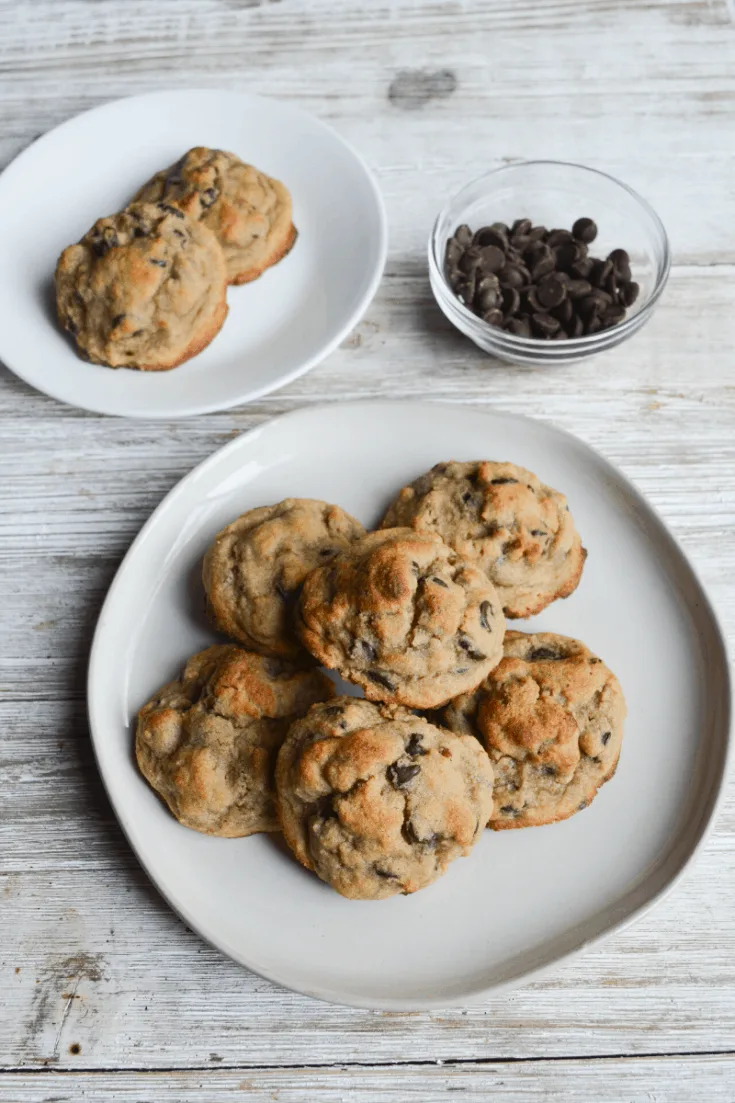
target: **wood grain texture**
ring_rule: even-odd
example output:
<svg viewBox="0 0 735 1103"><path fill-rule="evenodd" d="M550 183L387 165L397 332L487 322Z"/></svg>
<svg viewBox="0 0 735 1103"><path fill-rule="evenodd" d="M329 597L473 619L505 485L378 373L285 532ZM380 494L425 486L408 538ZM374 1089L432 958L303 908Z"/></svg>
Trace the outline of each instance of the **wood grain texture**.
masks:
<svg viewBox="0 0 735 1103"><path fill-rule="evenodd" d="M38 1075L12 1074L5 1078L8 1103L73 1103L86 1100L102 1103L217 1103L237 1097L248 1103L294 1103L306 1099L323 1103L445 1103L447 1099L479 1100L497 1099L507 1103L588 1103L592 1098L601 1103L692 1103L692 1099L706 1099L708 1103L731 1103L735 1062L733 1056L689 1059L535 1062L516 1064L484 1064L460 1069L454 1066L388 1068L365 1070L298 1068L286 1070L267 1070L146 1073Z"/></svg>
<svg viewBox="0 0 735 1103"><path fill-rule="evenodd" d="M147 515L184 473L237 433L303 404L376 396L483 404L552 420L585 439L619 465L656 505L695 563L735 643L735 243L735 22L733 4L720 0L583 1L444 0L175 0L0 0L0 167L48 127L109 98L162 87L224 86L292 99L335 125L372 163L386 198L392 239L385 279L365 318L327 362L285 389L245 408L178 422L148 424L100 417L58 405L0 368L0 1096L25 1103L53 1099L216 1101L236 1093L257 1100L439 1101L455 1090L473 1098L571 1101L735 1099L735 797L732 790L700 861L674 895L637 925L535 985L471 1008L412 1015L386 1014L328 1006L281 990L222 958L177 920L147 881L120 832L95 770L83 707L86 661L95 619L116 567ZM618 175L647 195L667 224L675 253L671 282L653 321L628 345L581 365L542 371L494 363L452 330L432 301L424 257L429 228L440 203L467 179L497 165L530 156L578 160Z"/></svg>

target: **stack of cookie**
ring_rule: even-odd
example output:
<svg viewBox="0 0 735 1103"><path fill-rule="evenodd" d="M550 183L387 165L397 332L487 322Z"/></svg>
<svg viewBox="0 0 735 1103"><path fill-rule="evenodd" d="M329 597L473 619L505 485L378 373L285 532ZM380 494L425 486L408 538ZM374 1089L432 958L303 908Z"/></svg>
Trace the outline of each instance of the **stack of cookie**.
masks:
<svg viewBox="0 0 735 1103"><path fill-rule="evenodd" d="M84 358L99 364L150 371L168 370L191 358L208 345L226 321L226 285L250 282L288 253L296 239L290 194L283 184L226 152L197 146L145 184L122 212L98 220L80 242L65 249L58 261L55 278L58 317Z"/></svg>
<svg viewBox="0 0 735 1103"><path fill-rule="evenodd" d="M347 898L377 899L418 890L435 880L455 857L468 854L484 830L552 823L584 808L616 770L626 705L619 684L607 667L580 642L550 633L506 632L505 619L532 615L577 588L586 556L564 497L526 470L506 462L441 463L399 492L377 531L369 533L338 506L297 498L247 512L218 534L204 560L203 579L212 623L239 643L212 647L190 659L181 679L164 687L140 712L136 745L139 768L182 823L211 834L238 836L280 828L297 859ZM339 695L317 663L363 690L364 699Z"/></svg>

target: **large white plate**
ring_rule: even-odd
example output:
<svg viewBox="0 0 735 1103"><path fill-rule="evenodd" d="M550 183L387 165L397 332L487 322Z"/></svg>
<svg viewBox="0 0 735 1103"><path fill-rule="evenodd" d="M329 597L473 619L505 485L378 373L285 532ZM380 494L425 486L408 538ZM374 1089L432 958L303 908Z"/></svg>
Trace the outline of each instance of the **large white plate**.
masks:
<svg viewBox="0 0 735 1103"><path fill-rule="evenodd" d="M89 713L98 763L121 824L152 880L185 921L228 955L259 973L306 994L365 1007L411 1009L459 1004L527 978L609 933L649 907L677 879L701 842L715 808L725 766L729 721L729 682L724 643L711 607L685 556L652 509L624 477L584 443L546 423L448 405L369 402L314 408L286 415L236 439L192 472L166 498L135 540L112 586L98 623L89 670ZM612 667L622 681L629 713L619 770L589 809L558 825L495 834L488 830L469 858L457 860L435 885L412 896L377 902L347 902L296 864L273 836L218 841L179 826L135 770L132 753L135 712L157 687L178 672L187 656L213 640L203 615L200 560L215 532L243 510L292 495L318 497L338 503L372 526L395 490L439 460L482 458L520 462L566 493L589 554L580 587L571 598L516 626L549 629L581 638Z"/></svg>
<svg viewBox="0 0 735 1103"><path fill-rule="evenodd" d="M334 130L292 105L247 94L205 90L154 93L112 102L71 119L29 146L0 177L0 360L31 385L62 401L100 413L155 418L186 416L234 406L275 390L319 363L348 333L368 307L382 275L387 247L387 223L379 190L362 159ZM61 250L81 237L97 219L121 209L150 176L196 144L228 149L284 182L291 191L299 236L291 253L252 284L228 289L229 315L221 332L201 354L171 372L145 373L82 362L55 322L52 275Z"/></svg>

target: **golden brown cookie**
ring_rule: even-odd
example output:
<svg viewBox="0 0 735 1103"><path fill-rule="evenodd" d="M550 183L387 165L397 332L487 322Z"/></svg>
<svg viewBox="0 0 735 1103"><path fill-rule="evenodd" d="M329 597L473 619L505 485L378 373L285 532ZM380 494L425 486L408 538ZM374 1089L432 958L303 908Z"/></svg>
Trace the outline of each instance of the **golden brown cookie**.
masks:
<svg viewBox="0 0 735 1103"><path fill-rule="evenodd" d="M66 248L59 259L55 275L57 309L61 324L72 335L81 353L94 363L150 371L169 370L200 352L218 333L227 315L225 266L222 252L212 234L203 226L183 215L178 209L146 203L97 221L79 243Z"/></svg>
<svg viewBox="0 0 735 1103"><path fill-rule="evenodd" d="M497 593L482 572L466 563L436 535L403 528L369 533L326 566L313 571L305 580L295 619L297 631L309 651L325 666L338 670L342 677L361 686L369 699L422 708L434 708L477 685L501 658L504 622Z"/></svg>
<svg viewBox="0 0 735 1103"><path fill-rule="evenodd" d="M505 638L503 659L474 692L457 697L445 710L445 721L455 733L478 736L489 754L495 770L495 812L489 826L498 829L546 824L567 818L591 803L601 785L614 775L620 753L626 707L620 684L604 663L577 640L551 633L527 634L509 630Z"/></svg>
<svg viewBox="0 0 735 1103"><path fill-rule="evenodd" d="M253 280L288 253L296 240L296 230L292 223L291 195L283 184L242 161L232 153L204 147L194 147L173 165L154 176L135 196L135 202L163 202L174 205L212 230L224 251L229 283L240 284Z"/></svg>
<svg viewBox="0 0 735 1103"><path fill-rule="evenodd" d="M204 833L232 838L279 829L274 800L274 774L276 755L291 723L314 703L335 695L331 681L322 672L297 670L281 660L261 657L232 645L216 645L191 656L180 679L163 686L139 712L136 739L136 757L141 772L182 824Z"/></svg>
<svg viewBox="0 0 735 1103"><path fill-rule="evenodd" d="M204 559L203 578L211 617L217 628L256 651L302 661L308 657L293 630L292 613L306 575L314 568L329 562L364 534L364 528L357 520L338 507L318 500L289 498L275 505L259 507L243 514L218 534Z"/></svg>
<svg viewBox="0 0 735 1103"><path fill-rule="evenodd" d="M434 882L457 856L467 855L480 836L492 810L493 773L488 757L474 737L459 737L402 708L379 706L358 698L342 697L317 705L292 726L278 756L276 778L279 812L285 838L300 862L344 896L354 899L377 899L414 892Z"/></svg>
<svg viewBox="0 0 735 1103"><path fill-rule="evenodd" d="M532 472L509 463L481 461L441 463L400 491L381 522L381 527L409 526L417 530L435 532L467 561L481 569L496 587L506 615L512 618L534 616L554 600L569 596L578 585L586 555L564 496L541 482Z"/></svg>

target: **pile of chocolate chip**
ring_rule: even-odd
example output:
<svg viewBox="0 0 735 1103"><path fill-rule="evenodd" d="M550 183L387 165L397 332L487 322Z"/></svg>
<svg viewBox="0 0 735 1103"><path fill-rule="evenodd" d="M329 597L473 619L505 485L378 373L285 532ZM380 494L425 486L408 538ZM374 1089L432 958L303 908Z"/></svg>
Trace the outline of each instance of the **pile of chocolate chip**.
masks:
<svg viewBox="0 0 735 1103"><path fill-rule="evenodd" d="M467 225L460 225L446 243L445 278L455 294L475 314L486 322L516 336L560 340L593 334L619 324L639 294L639 285L631 279L630 258L623 248L614 249L605 260L589 256L588 247L597 237L597 225L590 218L578 218L570 231L536 226L526 217L509 226L498 221L473 233Z"/></svg>

